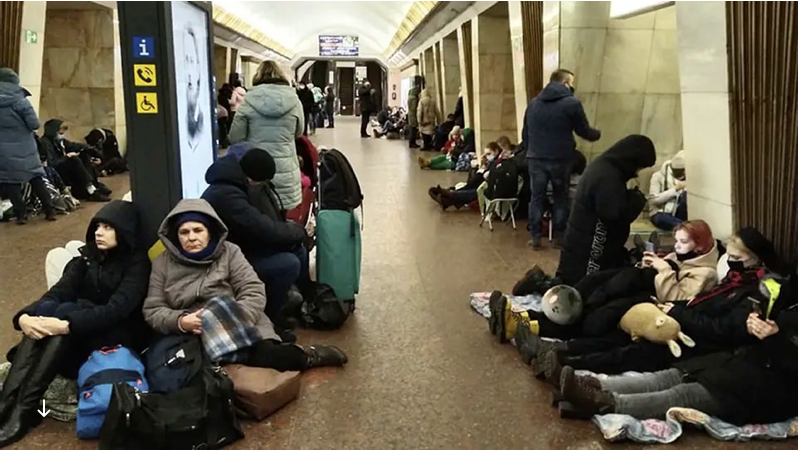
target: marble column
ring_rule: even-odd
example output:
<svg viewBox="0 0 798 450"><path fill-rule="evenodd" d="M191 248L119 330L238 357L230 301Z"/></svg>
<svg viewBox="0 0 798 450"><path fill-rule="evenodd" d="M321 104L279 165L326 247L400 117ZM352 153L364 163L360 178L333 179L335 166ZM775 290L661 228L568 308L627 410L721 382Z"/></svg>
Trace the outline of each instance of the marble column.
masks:
<svg viewBox="0 0 798 450"><path fill-rule="evenodd" d="M543 1L543 66L544 86L548 81L551 73L558 69L560 64L560 11L561 1Z"/></svg>
<svg viewBox="0 0 798 450"><path fill-rule="evenodd" d="M61 118L71 127L67 137L80 143L92 128L99 127L115 130L115 102L114 38L113 11L108 8L93 10L48 10L45 31L40 117L43 122L51 118Z"/></svg>
<svg viewBox="0 0 798 450"><path fill-rule="evenodd" d="M118 141L120 153L124 156L127 150L127 136L123 78L122 67L120 37L118 15L118 9L113 9L113 25L114 35L113 39L114 47L114 102L115 124L114 132Z"/></svg>
<svg viewBox="0 0 798 450"><path fill-rule="evenodd" d="M474 117L473 106L474 102L473 81L473 53L472 49L473 43L472 30L475 25L475 20L471 20L458 27L457 33L458 47L458 53L460 65L460 81L464 104L464 117L466 127L474 127Z"/></svg>
<svg viewBox="0 0 798 450"><path fill-rule="evenodd" d="M509 21L508 17L495 17L482 14L474 20L473 35L473 62L474 118L473 125L478 154L482 153L484 145L504 135L512 138L517 135L517 122L515 108L513 69Z"/></svg>
<svg viewBox="0 0 798 450"><path fill-rule="evenodd" d="M447 113L444 107L443 92L442 67L442 59L440 42L437 42L432 45L433 51L434 73L436 89L433 98L435 99L439 114L443 114L445 116Z"/></svg>
<svg viewBox="0 0 798 450"><path fill-rule="evenodd" d="M427 89L431 97L436 104L436 108L440 109L438 101L438 90L436 69L434 45L424 51L424 67L425 89Z"/></svg>
<svg viewBox="0 0 798 450"><path fill-rule="evenodd" d="M441 90L443 93L443 109L447 114L454 113L461 87L461 72L458 43L456 35L453 33L440 41L442 61L442 85Z"/></svg>
<svg viewBox="0 0 798 450"><path fill-rule="evenodd" d="M527 103L527 87L525 71L524 46L523 37L523 15L521 9L521 1L508 1L508 5L510 34L512 53L512 61L515 105L516 125L517 132L515 137L519 143L522 139L523 121Z"/></svg>
<svg viewBox="0 0 798 450"><path fill-rule="evenodd" d="M688 214L691 219L703 219L710 225L716 238L727 238L733 233L733 200L731 186L731 152L729 118L728 70L725 2L676 2L678 28L678 58L681 98L682 127L688 174Z"/></svg>
<svg viewBox="0 0 798 450"><path fill-rule="evenodd" d="M231 59L230 56L230 48L219 44L214 44L214 75L216 79L216 83L217 91L223 84L227 83L229 74L232 72L230 64Z"/></svg>
<svg viewBox="0 0 798 450"><path fill-rule="evenodd" d="M42 83L42 78L47 2L23 1L22 32L20 50L19 72L20 84L31 92L29 99L34 108L38 111L41 97ZM38 40L34 43L26 43L25 38L26 30L35 32Z"/></svg>

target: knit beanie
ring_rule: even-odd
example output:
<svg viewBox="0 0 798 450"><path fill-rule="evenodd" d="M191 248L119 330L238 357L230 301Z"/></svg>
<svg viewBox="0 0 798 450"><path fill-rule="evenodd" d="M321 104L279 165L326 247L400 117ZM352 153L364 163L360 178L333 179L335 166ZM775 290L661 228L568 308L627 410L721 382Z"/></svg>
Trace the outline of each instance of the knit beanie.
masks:
<svg viewBox="0 0 798 450"><path fill-rule="evenodd" d="M215 227L213 227L211 218L206 214L199 212L187 211L176 216L173 220L173 224L174 242L178 241L177 235L177 231L185 222L195 222L202 223L208 229L210 236L210 240L207 246L202 250L198 252L192 253L185 251L179 242L177 246L181 254L190 259L197 261L202 261L212 255L215 251L219 241L219 237Z"/></svg>
<svg viewBox="0 0 798 450"><path fill-rule="evenodd" d="M780 258L777 254L775 249L773 243L769 240L760 232L755 228L751 227L747 227L739 230L737 234L748 249L769 269L777 273L781 271L782 267L782 263Z"/></svg>
<svg viewBox="0 0 798 450"><path fill-rule="evenodd" d="M174 221L174 226L175 230L179 229L184 223L189 222L197 222L201 223L207 227L210 231L211 227L211 221L209 217L205 214L200 212L196 212L188 211L175 216Z"/></svg>
<svg viewBox="0 0 798 450"><path fill-rule="evenodd" d="M682 150L677 153L671 160L671 167L678 170L681 169L685 169L686 167L686 163L684 155L684 150Z"/></svg>
<svg viewBox="0 0 798 450"><path fill-rule="evenodd" d="M239 163L245 175L255 181L260 182L270 180L274 178L276 171L275 163L273 158L267 151L257 148L252 148L240 159Z"/></svg>

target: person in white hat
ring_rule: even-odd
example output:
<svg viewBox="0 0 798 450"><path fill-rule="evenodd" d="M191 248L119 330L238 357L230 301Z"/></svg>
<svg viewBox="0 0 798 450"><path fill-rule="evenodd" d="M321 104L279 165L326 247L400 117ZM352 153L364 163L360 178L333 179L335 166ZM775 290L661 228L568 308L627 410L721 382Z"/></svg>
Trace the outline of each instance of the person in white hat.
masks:
<svg viewBox="0 0 798 450"><path fill-rule="evenodd" d="M650 220L659 229L670 231L687 219L686 165L684 155L684 149L675 155L672 159L664 163L661 169L652 175L649 192Z"/></svg>

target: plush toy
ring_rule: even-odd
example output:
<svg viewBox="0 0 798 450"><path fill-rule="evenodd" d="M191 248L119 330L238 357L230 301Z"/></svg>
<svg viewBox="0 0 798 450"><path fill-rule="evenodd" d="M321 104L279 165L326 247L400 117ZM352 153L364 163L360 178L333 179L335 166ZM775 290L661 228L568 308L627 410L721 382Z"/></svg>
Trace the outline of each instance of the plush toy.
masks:
<svg viewBox="0 0 798 450"><path fill-rule="evenodd" d="M543 295L542 302L542 309L546 317L553 322L560 325L568 325L577 322L581 316L583 308L583 303L580 293L572 287L565 285L558 285L551 288Z"/></svg>
<svg viewBox="0 0 798 450"><path fill-rule="evenodd" d="M680 324L674 319L663 312L653 303L641 303L632 307L625 313L620 322L620 327L631 336L633 341L637 341L642 338L654 343L668 345L672 354L677 358L681 356L682 351L676 339L689 347L695 347L695 342L681 331Z"/></svg>

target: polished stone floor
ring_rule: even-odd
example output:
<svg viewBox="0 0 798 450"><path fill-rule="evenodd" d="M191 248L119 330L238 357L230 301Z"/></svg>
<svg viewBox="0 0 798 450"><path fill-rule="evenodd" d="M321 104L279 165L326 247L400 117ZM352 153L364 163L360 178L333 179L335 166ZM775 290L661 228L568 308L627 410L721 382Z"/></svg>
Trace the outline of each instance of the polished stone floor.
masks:
<svg viewBox="0 0 798 450"><path fill-rule="evenodd" d="M494 232L479 228L476 212L442 212L427 196L428 186L461 181L463 174L419 170L415 159L419 153L408 150L404 142L359 138L355 119L341 119L336 130L319 130L313 141L342 150L354 165L365 195L362 284L357 311L343 329L333 333L302 332L300 341L336 344L348 352L350 360L347 368L314 370L304 376L302 398L262 423L245 424L246 438L231 449L557 449L648 448L633 444L608 444L592 423L561 420L550 404L550 388L534 380L511 346L501 346L491 339L486 323L469 306L470 292L507 289L535 262L552 271L558 258L555 250L528 251L523 223L518 230L497 222ZM2 353L19 338L10 325L11 314L41 294L45 285L43 263L47 249L84 236L86 223L100 205L91 204L53 224L36 219L24 227L0 223L0 349ZM48 420L14 448L95 449L96 443L77 440L73 425ZM685 449L794 448L795 443L726 444L715 441L698 431L690 430L672 447ZM117 177L106 180L119 199L129 188L126 178Z"/></svg>

